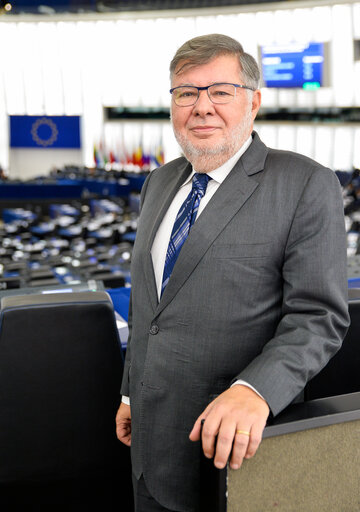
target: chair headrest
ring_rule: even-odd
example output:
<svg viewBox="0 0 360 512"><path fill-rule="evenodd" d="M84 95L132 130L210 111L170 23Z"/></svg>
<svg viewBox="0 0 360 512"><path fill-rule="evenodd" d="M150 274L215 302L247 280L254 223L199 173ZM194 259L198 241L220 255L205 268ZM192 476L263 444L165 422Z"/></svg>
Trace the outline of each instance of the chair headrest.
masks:
<svg viewBox="0 0 360 512"><path fill-rule="evenodd" d="M25 307L40 306L64 305L68 304L70 305L100 302L107 303L111 303L111 299L108 293L104 291L83 291L85 292L55 293L18 295L10 296L6 296L1 299L1 312L3 313L7 310Z"/></svg>

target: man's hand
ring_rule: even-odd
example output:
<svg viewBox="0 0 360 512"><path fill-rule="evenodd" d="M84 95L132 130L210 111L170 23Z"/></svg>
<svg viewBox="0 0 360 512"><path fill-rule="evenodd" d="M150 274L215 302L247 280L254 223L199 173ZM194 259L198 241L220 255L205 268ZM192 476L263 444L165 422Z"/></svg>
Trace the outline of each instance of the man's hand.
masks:
<svg viewBox="0 0 360 512"><path fill-rule="evenodd" d="M269 408L266 402L256 393L251 389L242 385L234 385L221 394L209 404L196 421L189 437L191 441L199 441L201 435L204 454L208 458L213 458L215 441L217 435L214 465L220 469L225 467L231 453L230 465L231 469L238 469L241 465L244 458L250 458L254 456L261 441L263 432L269 412ZM201 419L205 421L201 433Z"/></svg>
<svg viewBox="0 0 360 512"><path fill-rule="evenodd" d="M131 447L131 411L130 406L124 403L121 403L116 416L116 433L119 440L126 445Z"/></svg>

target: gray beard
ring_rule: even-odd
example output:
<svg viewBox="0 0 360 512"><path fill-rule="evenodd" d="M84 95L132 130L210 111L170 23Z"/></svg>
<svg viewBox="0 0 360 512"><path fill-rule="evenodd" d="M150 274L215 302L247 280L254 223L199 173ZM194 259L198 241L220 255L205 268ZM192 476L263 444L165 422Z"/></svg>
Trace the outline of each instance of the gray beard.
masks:
<svg viewBox="0 0 360 512"><path fill-rule="evenodd" d="M209 172L221 166L235 154L245 142L249 136L252 130L251 104L249 110L238 126L232 131L228 140L222 140L216 145L210 148L204 148L193 144L182 135L174 130L176 139L182 149L185 156L190 162L197 172Z"/></svg>

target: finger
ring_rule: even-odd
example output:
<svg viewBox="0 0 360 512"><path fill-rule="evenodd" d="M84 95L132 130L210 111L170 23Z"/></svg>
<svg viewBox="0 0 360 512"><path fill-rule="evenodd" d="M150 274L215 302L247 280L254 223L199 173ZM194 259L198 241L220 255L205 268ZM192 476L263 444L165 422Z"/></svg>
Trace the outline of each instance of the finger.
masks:
<svg viewBox="0 0 360 512"><path fill-rule="evenodd" d="M202 428L201 436L202 444L204 455L208 458L213 458L215 452L216 436L218 435L220 423L220 420L214 419L212 416L211 420L206 418Z"/></svg>
<svg viewBox="0 0 360 512"><path fill-rule="evenodd" d="M202 431L202 423L207 417L212 407L212 403L207 406L203 412L197 419L194 424L193 428L189 436L189 437L191 441L196 441L200 440L201 435Z"/></svg>
<svg viewBox="0 0 360 512"><path fill-rule="evenodd" d="M194 424L192 431L190 433L189 437L191 441L198 441L200 440L201 432L201 427L202 429L201 423L203 418L201 417L203 416L199 416L199 417Z"/></svg>
<svg viewBox="0 0 360 512"><path fill-rule="evenodd" d="M235 433L235 428L236 426L233 420L229 421L224 420L221 423L217 437L216 444L216 450L214 460L214 464L219 470L225 467L230 456L232 449Z"/></svg>
<svg viewBox="0 0 360 512"><path fill-rule="evenodd" d="M245 428L243 429L236 429L235 436L233 441L233 445L231 458L230 463L230 467L235 470L240 468L242 464L244 458L248 452L249 446L251 442L252 434L249 430Z"/></svg>
<svg viewBox="0 0 360 512"><path fill-rule="evenodd" d="M116 433L118 438L122 437L122 436L127 433L126 432L122 424L118 424L117 422L116 427Z"/></svg>
<svg viewBox="0 0 360 512"><path fill-rule="evenodd" d="M131 425L119 424L116 429L117 438L123 443L130 447L131 444Z"/></svg>
<svg viewBox="0 0 360 512"><path fill-rule="evenodd" d="M131 421L122 419L116 421L116 431L119 432L130 432L131 430Z"/></svg>
<svg viewBox="0 0 360 512"><path fill-rule="evenodd" d="M265 424L263 425L254 424L251 430L251 434L249 442L245 456L246 460L254 456L260 444L262 439L262 435Z"/></svg>
<svg viewBox="0 0 360 512"><path fill-rule="evenodd" d="M124 436L120 438L118 436L119 441L121 442L125 445L129 447L131 446L131 435L127 435L129 436Z"/></svg>
<svg viewBox="0 0 360 512"><path fill-rule="evenodd" d="M125 444L130 445L131 439L131 413L129 407L122 404L118 410L116 416L115 420L116 428L116 434L118 439Z"/></svg>

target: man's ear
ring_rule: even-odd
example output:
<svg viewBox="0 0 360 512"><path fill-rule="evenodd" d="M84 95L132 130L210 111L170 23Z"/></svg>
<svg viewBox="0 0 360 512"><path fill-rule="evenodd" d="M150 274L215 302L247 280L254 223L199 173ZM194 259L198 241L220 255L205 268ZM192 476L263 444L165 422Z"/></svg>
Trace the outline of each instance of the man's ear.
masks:
<svg viewBox="0 0 360 512"><path fill-rule="evenodd" d="M252 99L252 119L254 120L260 108L261 104L261 91L258 89L254 91Z"/></svg>

